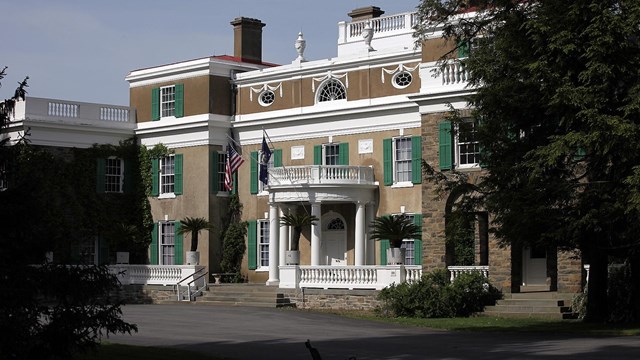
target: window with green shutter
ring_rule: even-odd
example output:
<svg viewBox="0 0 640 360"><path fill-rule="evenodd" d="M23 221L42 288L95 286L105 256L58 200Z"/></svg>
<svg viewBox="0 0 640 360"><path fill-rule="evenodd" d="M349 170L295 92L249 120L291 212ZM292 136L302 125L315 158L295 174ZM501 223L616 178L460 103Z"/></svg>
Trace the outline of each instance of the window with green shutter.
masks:
<svg viewBox="0 0 640 360"><path fill-rule="evenodd" d="M380 246L380 265L387 265L387 250L389 249L390 245L389 240L379 240Z"/></svg>
<svg viewBox="0 0 640 360"><path fill-rule="evenodd" d="M175 87L175 104L174 115L177 119L184 116L184 85L182 84L176 84Z"/></svg>
<svg viewBox="0 0 640 360"><path fill-rule="evenodd" d="M257 194L258 192L258 155L259 155L257 151L254 151L250 153L250 193L253 194Z"/></svg>
<svg viewBox="0 0 640 360"><path fill-rule="evenodd" d="M160 88L153 88L151 91L151 119L152 121L156 121L160 119Z"/></svg>
<svg viewBox="0 0 640 360"><path fill-rule="evenodd" d="M183 154L175 154L174 180L174 191L173 191L175 195L183 195Z"/></svg>
<svg viewBox="0 0 640 360"><path fill-rule="evenodd" d="M322 153L322 145L314 145L314 165L321 165L323 164Z"/></svg>
<svg viewBox="0 0 640 360"><path fill-rule="evenodd" d="M248 268L251 270L255 270L257 267L257 220L249 220L248 223L247 247L248 263Z"/></svg>
<svg viewBox="0 0 640 360"><path fill-rule="evenodd" d="M160 159L153 159L151 160L152 170L152 188L151 195L155 197L159 196L159 180L160 174L159 169Z"/></svg>
<svg viewBox="0 0 640 360"><path fill-rule="evenodd" d="M421 136L411 136L412 156L412 184L420 184L422 181L422 157Z"/></svg>
<svg viewBox="0 0 640 360"><path fill-rule="evenodd" d="M159 244L158 240L159 234L158 223L154 223L153 225L152 236L149 253L150 263L152 265L158 265Z"/></svg>
<svg viewBox="0 0 640 360"><path fill-rule="evenodd" d="M383 140L383 157L384 185L388 186L393 184L394 177L393 174L393 152L392 139L388 138Z"/></svg>
<svg viewBox="0 0 640 360"><path fill-rule="evenodd" d="M281 167L282 165L282 149L274 149L273 152L273 166L276 167Z"/></svg>
<svg viewBox="0 0 640 360"><path fill-rule="evenodd" d="M181 231L181 227L182 225L180 221L175 221L174 224L174 265L183 265L183 235Z"/></svg>
<svg viewBox="0 0 640 360"><path fill-rule="evenodd" d="M347 143L340 143L339 146L339 155L338 164L341 165L349 165L349 144Z"/></svg>
<svg viewBox="0 0 640 360"><path fill-rule="evenodd" d="M414 265L422 265L422 239L414 239ZM414 214L413 217L413 223L421 229L422 229L422 221L423 219L422 214Z"/></svg>

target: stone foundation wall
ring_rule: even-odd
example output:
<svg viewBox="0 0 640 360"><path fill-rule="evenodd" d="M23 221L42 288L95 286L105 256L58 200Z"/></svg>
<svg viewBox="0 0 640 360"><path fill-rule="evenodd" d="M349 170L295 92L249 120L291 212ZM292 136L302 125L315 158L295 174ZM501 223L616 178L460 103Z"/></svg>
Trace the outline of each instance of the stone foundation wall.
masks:
<svg viewBox="0 0 640 360"><path fill-rule="evenodd" d="M118 297L123 300L128 304L147 304L158 303L164 301L175 301L176 299L175 289L171 286L153 285L123 285L118 292Z"/></svg>
<svg viewBox="0 0 640 360"><path fill-rule="evenodd" d="M557 286L558 292L567 293L578 293L582 291L582 286L584 281L583 276L583 267L580 255L577 251L558 251L557 260Z"/></svg>
<svg viewBox="0 0 640 360"><path fill-rule="evenodd" d="M299 309L322 309L345 310L373 310L381 303L376 299L379 291L373 290L363 290L319 289L289 290L281 289L284 296L289 298L291 302Z"/></svg>

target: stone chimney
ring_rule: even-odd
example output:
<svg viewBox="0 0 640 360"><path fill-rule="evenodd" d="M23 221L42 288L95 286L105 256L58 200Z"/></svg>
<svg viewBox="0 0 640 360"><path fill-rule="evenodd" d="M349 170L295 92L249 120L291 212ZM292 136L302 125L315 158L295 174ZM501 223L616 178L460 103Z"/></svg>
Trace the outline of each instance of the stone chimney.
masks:
<svg viewBox="0 0 640 360"><path fill-rule="evenodd" d="M242 17L237 17L230 24L234 26L234 56L249 62L262 62L262 28L266 25L257 19Z"/></svg>
<svg viewBox="0 0 640 360"><path fill-rule="evenodd" d="M351 17L353 22L363 20L380 17L384 12L379 7L372 6L365 7L354 9L347 15Z"/></svg>

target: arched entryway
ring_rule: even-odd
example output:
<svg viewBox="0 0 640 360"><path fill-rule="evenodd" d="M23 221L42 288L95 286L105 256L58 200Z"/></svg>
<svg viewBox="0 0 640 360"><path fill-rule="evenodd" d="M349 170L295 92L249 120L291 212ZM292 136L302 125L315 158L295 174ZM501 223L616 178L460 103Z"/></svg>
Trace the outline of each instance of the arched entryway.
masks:
<svg viewBox="0 0 640 360"><path fill-rule="evenodd" d="M339 214L333 211L324 215L321 222L323 226L322 233L322 242L321 251L322 255L321 260L324 265L347 265L347 231L345 219Z"/></svg>

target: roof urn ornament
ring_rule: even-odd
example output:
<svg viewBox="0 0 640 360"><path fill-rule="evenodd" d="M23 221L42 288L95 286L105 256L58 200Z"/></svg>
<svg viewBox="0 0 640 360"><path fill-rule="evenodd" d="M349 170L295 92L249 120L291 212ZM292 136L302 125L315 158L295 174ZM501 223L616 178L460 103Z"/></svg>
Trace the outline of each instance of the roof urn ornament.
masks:
<svg viewBox="0 0 640 360"><path fill-rule="evenodd" d="M373 38L374 29L371 26L369 21L367 21L362 31L362 35L363 39L368 51L376 51L371 47L371 42Z"/></svg>
<svg viewBox="0 0 640 360"><path fill-rule="evenodd" d="M301 32L300 31L294 45L298 56L296 60L297 61L306 61L304 58L303 54L306 47L306 41L303 37L303 33Z"/></svg>

